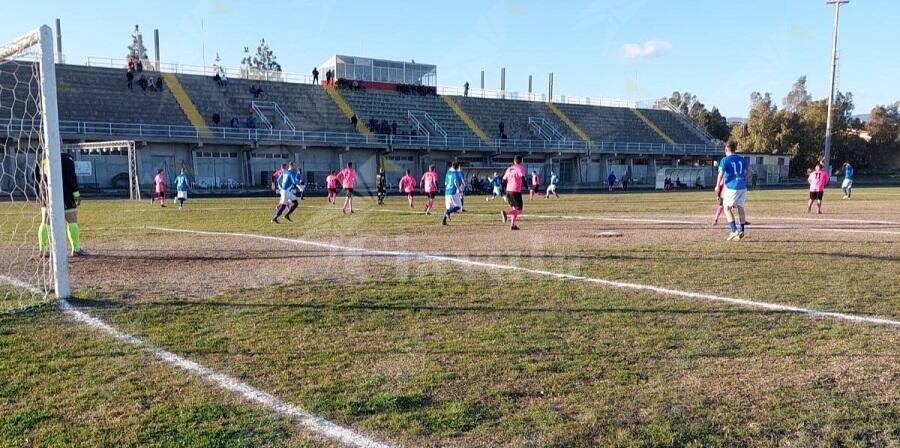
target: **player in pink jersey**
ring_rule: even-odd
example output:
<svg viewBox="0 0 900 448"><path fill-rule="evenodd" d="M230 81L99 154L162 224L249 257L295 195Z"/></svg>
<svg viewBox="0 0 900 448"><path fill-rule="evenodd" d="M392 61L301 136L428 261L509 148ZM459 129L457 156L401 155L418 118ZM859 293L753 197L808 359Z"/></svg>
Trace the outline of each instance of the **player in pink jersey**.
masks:
<svg viewBox="0 0 900 448"><path fill-rule="evenodd" d="M531 183L529 191L530 193L530 200L533 200L535 195L541 196L539 191L540 185L540 178L537 173L534 169L531 173Z"/></svg>
<svg viewBox="0 0 900 448"><path fill-rule="evenodd" d="M713 225L716 225L721 217L724 211L722 192L725 187L724 181L724 177L720 183L719 183L718 187L714 189L716 192L718 202L718 206L715 213Z"/></svg>
<svg viewBox="0 0 900 448"><path fill-rule="evenodd" d="M337 179L340 183L346 194L345 202L342 208L342 212L345 213L349 212L354 213L352 205L352 199L353 191L357 177L357 174L353 167L353 162L348 162L346 167L337 175Z"/></svg>
<svg viewBox="0 0 900 448"><path fill-rule="evenodd" d="M809 175L807 180L810 186L809 192L809 198L807 212L810 213L814 201L816 204L818 214L822 214L822 205L824 192L829 181L828 173L824 172L821 164L817 164L814 169Z"/></svg>
<svg viewBox="0 0 900 448"><path fill-rule="evenodd" d="M516 155L513 160L513 164L507 169L503 177L503 182L505 185L507 201L512 208L500 212L504 222L511 221L510 230L519 230L517 223L519 217L523 209L523 200L521 192L525 182L526 174L525 168L521 165L522 159L521 155Z"/></svg>
<svg viewBox="0 0 900 448"><path fill-rule="evenodd" d="M411 175L411 171L407 170L405 175L400 179L399 184L399 190L407 195L407 201L410 207L414 209L414 195L413 195L416 184L415 178Z"/></svg>
<svg viewBox="0 0 900 448"><path fill-rule="evenodd" d="M336 204L337 186L338 181L337 178L338 171L332 170L330 174L326 178L327 199L330 204Z"/></svg>
<svg viewBox="0 0 900 448"><path fill-rule="evenodd" d="M425 214L430 216L434 203L434 199L438 190L437 184L438 178L435 165L431 164L428 168L428 172L424 173L421 179L421 189L427 198L426 201Z"/></svg>
<svg viewBox="0 0 900 448"><path fill-rule="evenodd" d="M156 198L159 202L161 207L165 208L165 194L166 182L164 173L162 169L158 169L153 181L155 188Z"/></svg>

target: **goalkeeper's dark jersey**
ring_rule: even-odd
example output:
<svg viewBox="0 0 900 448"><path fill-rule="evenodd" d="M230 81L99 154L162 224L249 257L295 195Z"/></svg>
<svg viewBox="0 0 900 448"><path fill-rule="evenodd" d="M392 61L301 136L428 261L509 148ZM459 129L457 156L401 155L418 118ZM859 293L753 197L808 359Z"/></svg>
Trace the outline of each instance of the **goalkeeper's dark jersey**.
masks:
<svg viewBox="0 0 900 448"><path fill-rule="evenodd" d="M72 156L66 152L61 155L61 160L63 191L63 197L65 210L71 210L76 208L76 199L80 196L75 169L75 162ZM39 162L35 164L34 175L35 187L37 195L42 205L46 206L47 201L46 190L47 181L45 174L49 167L49 161L45 158L41 158Z"/></svg>

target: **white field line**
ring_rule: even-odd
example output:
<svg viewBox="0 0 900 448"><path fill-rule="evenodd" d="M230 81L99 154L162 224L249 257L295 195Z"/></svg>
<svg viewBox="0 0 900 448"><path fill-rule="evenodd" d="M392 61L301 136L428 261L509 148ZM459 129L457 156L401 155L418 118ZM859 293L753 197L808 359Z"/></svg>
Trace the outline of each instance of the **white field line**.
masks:
<svg viewBox="0 0 900 448"><path fill-rule="evenodd" d="M748 218L761 221L798 221L821 222L847 223L854 224L867 224L890 225L900 225L900 222L894 221L871 220L851 219L829 218L816 218L794 217L764 216L755 216L751 214ZM689 215L684 218L704 218L704 216L694 215Z"/></svg>
<svg viewBox="0 0 900 448"><path fill-rule="evenodd" d="M221 236L240 237L291 243L330 249L337 251L355 252L378 255L414 258L448 262L490 269L524 272L532 274L567 280L575 280L623 289L647 291L663 295L727 303L750 308L759 308L768 310L803 314L813 317L827 317L842 320L892 326L900 328L900 321L883 318L826 311L780 304L665 288L635 283L616 281L598 278L533 269L517 266L475 261L466 259L415 252L366 249L298 239L254 234L188 230L158 227L147 227L151 229L166 232L213 236Z"/></svg>
<svg viewBox="0 0 900 448"><path fill-rule="evenodd" d="M66 314L78 322L105 333L117 340L137 347L171 365L196 375L209 383L242 396L246 400L260 405L285 417L313 432L339 442L347 446L366 448L386 448L389 446L368 438L347 428L337 425L325 419L312 415L272 394L258 389L231 376L217 372L207 367L173 353L154 346L134 336L125 333L97 318L72 306L66 299L60 299L59 308ZM39 289L29 284L16 279L0 276L0 281L9 283L37 294L42 293Z"/></svg>

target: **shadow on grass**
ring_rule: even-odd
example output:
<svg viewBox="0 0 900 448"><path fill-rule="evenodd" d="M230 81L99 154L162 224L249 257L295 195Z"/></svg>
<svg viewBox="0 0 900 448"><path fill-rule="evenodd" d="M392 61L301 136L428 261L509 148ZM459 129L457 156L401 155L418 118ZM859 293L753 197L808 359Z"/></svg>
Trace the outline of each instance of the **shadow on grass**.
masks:
<svg viewBox="0 0 900 448"><path fill-rule="evenodd" d="M70 303L80 308L93 309L185 308L195 307L229 309L275 309L290 310L345 311L399 311L424 312L445 315L471 313L494 314L522 314L567 313L592 314L598 315L607 314L653 314L733 316L744 315L792 315L796 312L772 310L738 309L708 310L658 308L593 307L513 307L491 306L444 306L430 305L355 303L351 304L308 304L290 303L286 304L250 303L219 301L189 301L181 300L144 302L133 304L94 299L71 299Z"/></svg>

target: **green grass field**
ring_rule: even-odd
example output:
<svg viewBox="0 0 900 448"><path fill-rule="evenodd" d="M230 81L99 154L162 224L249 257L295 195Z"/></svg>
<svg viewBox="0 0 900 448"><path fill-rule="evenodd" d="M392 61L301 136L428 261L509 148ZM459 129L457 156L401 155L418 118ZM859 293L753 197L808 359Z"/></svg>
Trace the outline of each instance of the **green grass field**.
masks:
<svg viewBox="0 0 900 448"><path fill-rule="evenodd" d="M509 232L499 220L502 203L467 197L467 210L446 226L393 197L380 209L369 198L357 198L357 214L345 215L321 198L307 198L292 223L270 224L273 199L191 199L184 211L128 201L85 201L80 211L83 244L92 256L70 261L76 307L146 342L251 384L307 411L392 446L900 446L900 327L777 311L491 267L509 266L900 321L900 188L857 189L852 201L840 201L838 189L826 194L825 215L807 215L804 190L750 192L748 239L727 243L725 225L711 226L715 202L712 192L563 195L562 200L527 200L520 232ZM82 325L50 306L0 314L0 446L336 446L335 442L93 328ZM346 247L422 253L462 260L457 262L404 255L351 251L293 242L288 239ZM27 243L36 237L20 231L7 244ZM29 210L6 208L2 219L19 218ZM178 233L160 228L222 233Z"/></svg>

